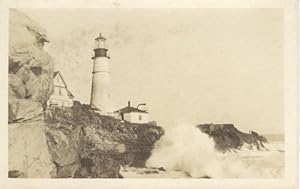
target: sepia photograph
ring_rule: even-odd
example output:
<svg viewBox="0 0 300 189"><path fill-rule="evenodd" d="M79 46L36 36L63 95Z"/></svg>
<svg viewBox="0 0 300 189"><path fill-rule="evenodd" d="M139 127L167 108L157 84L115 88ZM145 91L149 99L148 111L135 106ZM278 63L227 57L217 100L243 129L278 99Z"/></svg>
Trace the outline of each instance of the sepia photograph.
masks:
<svg viewBox="0 0 300 189"><path fill-rule="evenodd" d="M84 2L80 0L63 2L38 0L24 1L13 0L12 3L0 2L0 20L1 24L0 41L0 80L4 86L0 92L1 147L3 154L0 158L0 188L114 188L156 188L160 189L199 188L215 189L220 188L255 188L293 189L297 188L298 152L298 98L297 22L298 6L296 0L274 1L227 0L219 3L207 0L171 1L101 1Z"/></svg>
<svg viewBox="0 0 300 189"><path fill-rule="evenodd" d="M8 108L9 116L8 177L13 178L208 178L280 178L284 177L285 137L283 119L283 9L121 9L9 9L9 83Z"/></svg>

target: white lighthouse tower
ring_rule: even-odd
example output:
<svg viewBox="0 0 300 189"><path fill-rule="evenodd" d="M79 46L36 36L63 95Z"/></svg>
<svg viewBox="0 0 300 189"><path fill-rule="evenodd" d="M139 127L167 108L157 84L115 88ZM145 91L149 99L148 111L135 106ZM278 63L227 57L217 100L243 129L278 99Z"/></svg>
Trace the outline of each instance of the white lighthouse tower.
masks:
<svg viewBox="0 0 300 189"><path fill-rule="evenodd" d="M94 62L93 63L93 71L91 95L90 103L91 107L98 110L102 113L106 115L111 113L112 111L110 80L109 63L109 58L110 58L107 54L108 49L107 48L105 42L106 42L106 38L104 38L99 32L99 38L98 36L95 40L94 55L92 58Z"/></svg>

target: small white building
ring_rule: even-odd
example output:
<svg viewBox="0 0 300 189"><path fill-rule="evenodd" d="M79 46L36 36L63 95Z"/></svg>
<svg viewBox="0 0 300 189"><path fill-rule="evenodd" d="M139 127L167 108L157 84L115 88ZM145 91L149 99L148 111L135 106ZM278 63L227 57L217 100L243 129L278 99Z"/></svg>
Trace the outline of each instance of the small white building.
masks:
<svg viewBox="0 0 300 189"><path fill-rule="evenodd" d="M131 123L133 123L144 124L149 122L149 113L145 110L140 109L137 107L138 108L132 107L130 105L130 100L128 103L128 106L118 110L114 112L117 118L121 120L127 121Z"/></svg>
<svg viewBox="0 0 300 189"><path fill-rule="evenodd" d="M52 94L47 102L47 105L50 106L57 106L72 107L73 105L74 97L70 91L68 90L67 85L65 81L62 76L62 75L58 70L56 73L55 71L53 75L54 83L54 87L53 94Z"/></svg>

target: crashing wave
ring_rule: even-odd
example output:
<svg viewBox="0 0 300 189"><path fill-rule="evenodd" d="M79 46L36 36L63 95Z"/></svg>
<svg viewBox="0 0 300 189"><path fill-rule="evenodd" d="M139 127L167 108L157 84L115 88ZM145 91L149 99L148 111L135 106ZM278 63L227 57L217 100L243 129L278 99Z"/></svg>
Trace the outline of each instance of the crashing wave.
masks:
<svg viewBox="0 0 300 189"><path fill-rule="evenodd" d="M195 178L262 178L269 178L282 177L284 172L283 169L284 168L283 161L284 155L273 148L271 144L264 145L264 148L257 148L256 143L252 141L253 143L242 142L242 146L237 143L230 143L230 141L241 142L241 140L236 133L231 135L231 136L235 137L234 140L224 137L225 141L223 145L218 146L221 137L217 139L198 129L200 128L189 124L178 124L177 126L166 128L165 134L156 144L151 156L146 163L147 167L164 167L168 172L173 171L182 171ZM237 132L238 129L228 127L223 127L227 135L232 131ZM216 126L214 130L220 132L220 131ZM228 146L225 148L226 144L231 144ZM253 138L257 139L257 135ZM252 145L252 149L248 146ZM244 137L246 135L240 135Z"/></svg>

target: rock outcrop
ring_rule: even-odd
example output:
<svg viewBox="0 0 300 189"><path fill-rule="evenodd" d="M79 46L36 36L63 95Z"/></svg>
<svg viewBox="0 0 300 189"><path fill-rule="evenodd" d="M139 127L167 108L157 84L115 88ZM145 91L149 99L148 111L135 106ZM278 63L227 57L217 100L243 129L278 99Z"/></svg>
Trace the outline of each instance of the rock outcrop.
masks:
<svg viewBox="0 0 300 189"><path fill-rule="evenodd" d="M43 110L43 106L52 90L53 80L52 82L53 64L49 55L43 50L43 46L47 39L46 32L35 22L17 10L10 9L9 28L9 82L8 107L9 115L8 120L9 134L8 132L9 140L9 177L39 177L46 178L53 177L56 171L47 143L45 132L47 128L44 121Z"/></svg>
<svg viewBox="0 0 300 189"><path fill-rule="evenodd" d="M164 133L161 127L145 124L134 124L118 120L108 116L101 115L93 111L89 107L76 102L72 108L64 108L54 107L48 109L45 116L45 120L49 129L46 134L50 152L57 168L57 177L94 178L120 178L120 165L140 166L144 166L147 159L149 157L154 144Z"/></svg>
<svg viewBox="0 0 300 189"><path fill-rule="evenodd" d="M8 141L9 142L8 147L8 157L9 173L19 172L19 174L10 175L10 177L36 178L50 178L55 176L56 168L52 161L52 157L48 149L45 133L46 127L41 115L33 120L27 122L10 124L8 130L9 134Z"/></svg>
<svg viewBox="0 0 300 189"><path fill-rule="evenodd" d="M9 104L14 104L10 99L18 100L15 99L30 99L44 104L52 92L53 84L52 78L53 70L53 63L49 54L43 50L44 43L48 41L46 33L38 24L19 11L10 8L9 31L10 36L9 41Z"/></svg>
<svg viewBox="0 0 300 189"><path fill-rule="evenodd" d="M202 132L207 134L211 137L212 137L215 143L215 148L219 151L223 152L242 149L240 148L245 147L249 149L266 150L267 150L263 144L268 142L266 138L253 131L249 133L244 133L235 128L233 124L199 124L201 125L197 125L197 126Z"/></svg>

